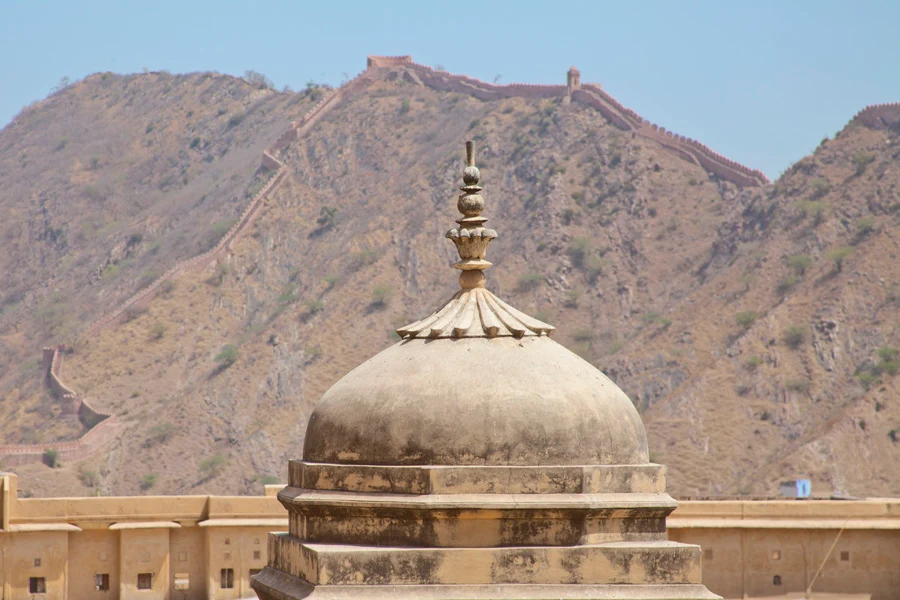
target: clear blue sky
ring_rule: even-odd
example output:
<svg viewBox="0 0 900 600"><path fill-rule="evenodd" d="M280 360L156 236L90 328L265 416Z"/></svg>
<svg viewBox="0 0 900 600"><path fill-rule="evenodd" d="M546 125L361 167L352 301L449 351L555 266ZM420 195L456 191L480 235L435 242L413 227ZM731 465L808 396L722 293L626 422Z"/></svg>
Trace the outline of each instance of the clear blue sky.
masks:
<svg viewBox="0 0 900 600"><path fill-rule="evenodd" d="M1 0L0 5L0 123L7 124L22 107L45 96L64 75L76 80L96 71L139 72L144 68L182 72L210 70L239 75L249 68L265 73L279 86L301 87L309 80L333 84L364 69L366 54L412 54L417 62L492 81L499 73L502 82L563 83L566 69L573 64L580 68L583 81L597 82L621 102L655 123L703 142L724 155L775 176L814 149L823 136L832 136L860 109L871 103L900 101L900 0L853 0L658 2L460 2L414 1L318 2L197 0L138 2L90 0Z"/></svg>

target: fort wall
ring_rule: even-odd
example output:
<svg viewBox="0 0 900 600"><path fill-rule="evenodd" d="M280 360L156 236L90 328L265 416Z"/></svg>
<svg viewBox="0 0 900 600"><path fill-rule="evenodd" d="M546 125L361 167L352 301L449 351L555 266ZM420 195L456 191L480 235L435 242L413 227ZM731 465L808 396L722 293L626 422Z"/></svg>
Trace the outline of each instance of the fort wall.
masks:
<svg viewBox="0 0 900 600"><path fill-rule="evenodd" d="M412 73L415 80L433 89L469 94L484 101L516 97L534 99L568 98L595 108L616 127L656 141L682 158L698 165L722 178L744 186L762 185L768 182L764 174L723 157L696 141L675 134L648 122L635 112L622 105L596 84L581 84L580 75L574 67L568 72L566 85L494 84L463 75L455 75L413 62L411 56L368 56L367 69L343 85L329 92L299 120L294 122L262 153L261 166L271 173L269 179L251 200L231 229L208 251L175 264L149 285L141 289L90 325L81 337L81 341L90 340L104 328L127 319L130 311L147 305L159 293L164 283L182 271L204 267L230 250L232 242L255 220L265 201L287 175L286 167L279 156L285 148L302 137L334 106L348 94L366 86L379 69L402 69ZM115 418L92 408L59 378L60 348L46 348L43 357L48 386L61 403L64 414L75 414L90 430L78 440L52 445L60 452L62 460L74 460L93 451L115 434ZM0 456L14 456L24 459L41 456L46 448L45 444L0 446ZM868 122L882 115L900 113L900 105L882 105L864 110L856 117Z"/></svg>
<svg viewBox="0 0 900 600"><path fill-rule="evenodd" d="M33 444L10 444L0 445L0 460L4 465L9 466L42 461L46 451L51 449L57 451L59 461L76 461L85 458L114 438L118 428L118 423L113 415L96 410L85 400L80 398L76 392L62 381L60 374L63 352L63 347L43 348L43 365L45 369L45 379L52 394L61 404L63 414L75 415L87 430L83 435L76 440Z"/></svg>
<svg viewBox="0 0 900 600"><path fill-rule="evenodd" d="M700 166L709 172L723 179L744 187L755 187L768 184L769 180L761 171L744 166L717 153L697 141L672 133L651 123L620 103L597 84L581 84L577 70L571 70L567 77L567 85L493 84L463 75L453 74L413 62L411 57L382 57L370 56L368 62L369 68L394 69L401 68L415 73L416 79L424 85L438 90L469 94L482 100L492 100L515 97L535 99L566 98L590 106L598 111L616 127L656 141L682 158Z"/></svg>
<svg viewBox="0 0 900 600"><path fill-rule="evenodd" d="M885 103L881 104L869 105L857 113L850 121L847 125L861 124L874 129L884 129L897 126L900 121L900 103Z"/></svg>
<svg viewBox="0 0 900 600"><path fill-rule="evenodd" d="M146 306L159 293L164 283L183 271L204 267L230 250L232 242L250 226L261 211L265 201L287 175L286 165L276 156L281 150L300 138L349 91L357 89L367 82L364 72L342 86L327 93L299 121L291 122L289 129L262 152L261 165L272 173L261 189L257 192L234 225L224 234L213 248L201 254L176 263L149 285L141 289L89 326L80 339L85 342L95 336L104 328L127 319L129 311ZM57 450L60 461L76 461L88 456L113 439L118 431L118 423L113 415L98 411L59 378L59 373L62 357L61 347L43 348L42 364L45 370L48 387L61 404L63 413L76 415L88 431L76 440L43 444L18 444L0 445L0 461L9 466L42 460L47 449Z"/></svg>

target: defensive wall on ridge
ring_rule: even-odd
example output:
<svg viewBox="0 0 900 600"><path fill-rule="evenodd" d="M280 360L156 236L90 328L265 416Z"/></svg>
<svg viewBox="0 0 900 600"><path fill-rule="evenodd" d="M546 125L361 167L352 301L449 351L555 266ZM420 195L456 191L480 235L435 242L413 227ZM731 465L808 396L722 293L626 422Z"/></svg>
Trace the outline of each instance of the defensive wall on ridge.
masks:
<svg viewBox="0 0 900 600"><path fill-rule="evenodd" d="M536 99L563 98L571 94L572 101L594 107L617 128L654 140L684 159L694 163L721 178L743 187L755 187L768 184L769 180L761 171L749 168L715 152L700 142L674 133L651 123L620 103L596 84L582 84L576 79L574 85L548 85L514 84L496 85L463 75L453 74L413 62L410 56L392 57L370 57L367 67L379 69L403 69L413 74L413 80L434 89L469 94L482 100L492 100L515 97Z"/></svg>
<svg viewBox="0 0 900 600"><path fill-rule="evenodd" d="M113 439L118 429L118 423L114 415L104 413L95 409L85 400L80 398L76 392L64 383L60 377L60 371L63 351L63 347L49 347L43 349L43 365L47 385L53 395L62 404L62 413L77 416L78 420L87 430L82 436L75 440L60 442L32 444L12 444L0 445L0 458L5 466L9 466L42 461L46 451L52 449L58 453L58 459L62 461L75 461L86 457Z"/></svg>
<svg viewBox="0 0 900 600"><path fill-rule="evenodd" d="M900 103L886 103L882 104L869 105L857 113L850 121L847 125L857 124L861 124L874 129L884 129L894 127L900 122Z"/></svg>
<svg viewBox="0 0 900 600"><path fill-rule="evenodd" d="M463 75L452 74L413 62L412 56L401 56L368 56L366 69L354 78L328 93L300 119L294 122L262 153L261 166L272 173L268 180L252 199L237 221L212 249L200 255L178 262L149 285L139 290L89 326L78 341L88 341L106 327L121 322L131 309L145 306L159 293L164 283L182 271L204 267L230 250L232 244L258 216L266 200L287 175L286 165L279 157L282 150L302 137L334 106L349 94L365 87L387 70L404 70L414 82L437 90L469 94L484 101L512 97L538 99L565 98L595 108L617 128L654 140L680 157L740 186L760 186L769 183L765 175L720 155L697 141L675 134L644 119L634 111L622 105L597 84L580 84L580 75L573 67L567 85L493 84ZM111 439L116 429L115 417L95 410L58 377L62 346L44 349L44 366L48 387L62 405L64 414L76 414L89 429L79 440L49 444L0 446L0 458L11 455L39 459L49 447L59 450L62 460L74 460L87 455ZM861 122L873 127L880 127L900 121L900 104L882 104L864 108L851 122Z"/></svg>
<svg viewBox="0 0 900 600"><path fill-rule="evenodd" d="M164 283L181 272L204 267L230 250L232 242L252 223L261 211L265 201L283 180L287 173L284 163L276 157L279 152L306 133L323 115L349 92L365 85L368 81L363 73L328 93L300 119L291 123L288 129L273 143L262 152L261 165L273 173L253 198L235 223L213 248L204 253L176 263L149 285L141 289L90 325L79 340L86 341L96 336L103 328L118 323L127 317L129 310L145 306L159 293ZM6 466L41 461L48 449L56 450L61 461L74 461L87 457L115 437L119 425L115 416L97 411L60 379L60 368L64 347L44 347L42 364L48 388L61 405L63 414L73 415L89 430L76 440L40 444L14 444L0 445L0 458Z"/></svg>

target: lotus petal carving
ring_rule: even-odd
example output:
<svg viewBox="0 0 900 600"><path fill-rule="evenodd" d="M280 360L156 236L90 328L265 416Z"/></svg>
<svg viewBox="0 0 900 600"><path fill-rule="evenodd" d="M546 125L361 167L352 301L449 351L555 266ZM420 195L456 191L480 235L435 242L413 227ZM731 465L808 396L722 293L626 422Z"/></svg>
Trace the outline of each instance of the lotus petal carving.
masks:
<svg viewBox="0 0 900 600"><path fill-rule="evenodd" d="M493 338L502 336L515 337L548 335L556 328L543 322L528 316L504 302L485 288L462 289L438 310L424 319L396 330L402 338L450 338L483 337Z"/></svg>

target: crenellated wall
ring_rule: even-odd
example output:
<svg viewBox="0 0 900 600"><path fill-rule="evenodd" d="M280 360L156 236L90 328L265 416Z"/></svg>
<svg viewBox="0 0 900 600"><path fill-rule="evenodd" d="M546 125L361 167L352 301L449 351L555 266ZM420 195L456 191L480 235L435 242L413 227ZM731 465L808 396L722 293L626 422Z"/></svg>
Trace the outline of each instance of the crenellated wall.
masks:
<svg viewBox="0 0 900 600"><path fill-rule="evenodd" d="M764 174L723 157L696 141L676 135L645 120L635 112L622 105L596 84L582 84L574 66L567 75L567 85L493 84L463 75L455 75L416 63L408 56L368 56L367 69L356 77L328 93L299 120L294 122L262 153L261 166L272 172L269 179L252 199L237 221L212 249L200 255L178 262L148 286L140 290L89 326L81 337L82 342L89 340L105 328L126 318L129 310L146 305L156 296L163 284L180 272L205 266L229 250L234 240L255 220L265 201L287 175L286 167L279 157L281 151L304 136L327 112L347 95L364 87L382 70L405 69L416 82L437 90L469 94L482 100L493 100L512 97L536 99L568 98L596 109L616 127L654 140L684 159L699 165L710 172L742 186L759 186L768 182ZM61 358L60 348L45 348L43 358L48 386L61 403L65 414L76 414L89 430L80 440L54 445L67 460L105 443L115 426L114 416L96 411L60 380L59 373ZM895 120L900 119L900 105L881 105L865 109L855 118L868 123L882 122L886 117ZM0 446L0 455L42 455L46 445Z"/></svg>
<svg viewBox="0 0 900 600"><path fill-rule="evenodd" d="M43 352L43 366L48 387L61 404L63 414L76 415L87 431L78 439L69 441L35 444L14 444L0 445L0 461L8 466L41 461L47 449L57 450L59 459L63 461L79 460L88 456L100 447L113 439L118 429L118 424L114 416L94 409L87 401L80 398L76 392L62 381L60 373L63 351L63 347L44 347Z"/></svg>
<svg viewBox="0 0 900 600"><path fill-rule="evenodd" d="M717 153L697 141L672 133L651 123L620 103L596 84L580 84L580 73L573 67L567 75L567 85L548 85L514 84L496 85L463 75L452 74L413 62L411 57L385 57L369 56L368 67L376 69L394 69L401 68L414 73L416 80L433 89L469 94L482 100L491 100L514 97L543 99L571 97L573 101L593 107L616 127L656 141L679 156L726 180L745 187L755 187L768 184L769 180L761 171L749 168Z"/></svg>
<svg viewBox="0 0 900 600"><path fill-rule="evenodd" d="M86 341L95 336L104 328L124 319L130 309L148 304L156 295L164 283L182 271L204 267L230 249L232 243L258 216L266 199L283 180L287 173L284 163L275 156L278 152L300 138L333 106L348 92L363 86L368 81L363 73L328 93L299 120L291 123L289 129L262 152L261 165L274 173L252 199L237 221L212 249L200 255L178 262L149 285L136 293L90 325L82 336L80 341ZM22 444L0 445L0 458L7 466L42 460L45 451L52 448L58 452L60 460L71 461L86 457L113 439L118 428L115 416L96 410L60 379L59 374L62 357L62 347L48 347L43 349L42 363L48 387L57 399L62 403L63 413L76 415L88 431L77 440L47 444Z"/></svg>
<svg viewBox="0 0 900 600"><path fill-rule="evenodd" d="M884 129L897 126L900 121L900 103L885 103L881 104L869 105L857 113L850 121L847 125L860 124L876 129Z"/></svg>

